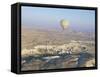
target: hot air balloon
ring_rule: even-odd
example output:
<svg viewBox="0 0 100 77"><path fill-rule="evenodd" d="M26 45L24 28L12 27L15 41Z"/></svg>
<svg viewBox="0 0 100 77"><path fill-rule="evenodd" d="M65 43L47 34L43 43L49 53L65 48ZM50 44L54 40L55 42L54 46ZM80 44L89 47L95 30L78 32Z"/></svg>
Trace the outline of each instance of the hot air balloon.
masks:
<svg viewBox="0 0 100 77"><path fill-rule="evenodd" d="M61 26L63 30L67 29L69 25L69 21L65 19L62 19L60 22Z"/></svg>

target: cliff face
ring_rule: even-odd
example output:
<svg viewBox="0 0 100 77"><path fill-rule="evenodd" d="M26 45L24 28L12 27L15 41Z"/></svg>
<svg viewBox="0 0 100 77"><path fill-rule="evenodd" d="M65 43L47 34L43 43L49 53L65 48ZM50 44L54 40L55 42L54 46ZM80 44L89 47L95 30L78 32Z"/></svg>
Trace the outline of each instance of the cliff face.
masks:
<svg viewBox="0 0 100 77"><path fill-rule="evenodd" d="M95 65L95 58L90 54L86 52L82 53L84 52L80 52L78 55L70 54L65 54L59 55L53 56L55 55L51 56L39 56L35 57L34 55L32 56L28 56L30 57L23 58L22 63L22 67L23 65L22 70L37 70L52 69L66 68L70 68L85 67L94 67Z"/></svg>

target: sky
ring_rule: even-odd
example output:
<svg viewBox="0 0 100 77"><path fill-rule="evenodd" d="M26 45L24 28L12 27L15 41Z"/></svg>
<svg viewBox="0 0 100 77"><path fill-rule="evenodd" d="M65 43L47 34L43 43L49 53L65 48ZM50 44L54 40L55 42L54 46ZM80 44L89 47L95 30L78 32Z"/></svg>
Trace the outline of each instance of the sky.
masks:
<svg viewBox="0 0 100 77"><path fill-rule="evenodd" d="M54 29L61 30L61 26L60 22L62 19L66 19L69 23L69 27L73 29L73 30L85 32L94 32L95 30L95 11L93 10L88 10L72 9L68 9L52 8L36 7L22 6L21 9L21 17L22 25L23 27L27 27L31 28L31 27L35 28L50 29Z"/></svg>

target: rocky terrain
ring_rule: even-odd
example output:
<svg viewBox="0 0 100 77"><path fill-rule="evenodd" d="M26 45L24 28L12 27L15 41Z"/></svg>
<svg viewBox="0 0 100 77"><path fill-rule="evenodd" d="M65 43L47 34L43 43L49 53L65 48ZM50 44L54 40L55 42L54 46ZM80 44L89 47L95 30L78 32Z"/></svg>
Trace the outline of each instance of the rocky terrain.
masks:
<svg viewBox="0 0 100 77"><path fill-rule="evenodd" d="M52 69L59 69L59 67L62 68L68 68L85 67L91 67L95 66L95 44L94 39L95 41L94 34L90 33L86 33L74 31L70 29L68 29L64 31L52 30L53 31L49 30L37 29L22 28L22 49L21 53L22 57L22 70L35 70Z"/></svg>

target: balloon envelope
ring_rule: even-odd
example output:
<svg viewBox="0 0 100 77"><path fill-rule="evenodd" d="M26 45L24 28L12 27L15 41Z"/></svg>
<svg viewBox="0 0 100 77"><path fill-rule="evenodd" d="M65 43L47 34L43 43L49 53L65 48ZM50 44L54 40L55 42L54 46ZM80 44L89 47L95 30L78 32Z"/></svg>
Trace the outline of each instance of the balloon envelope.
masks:
<svg viewBox="0 0 100 77"><path fill-rule="evenodd" d="M63 30L67 28L68 28L69 24L69 21L64 19L62 19L60 23Z"/></svg>

